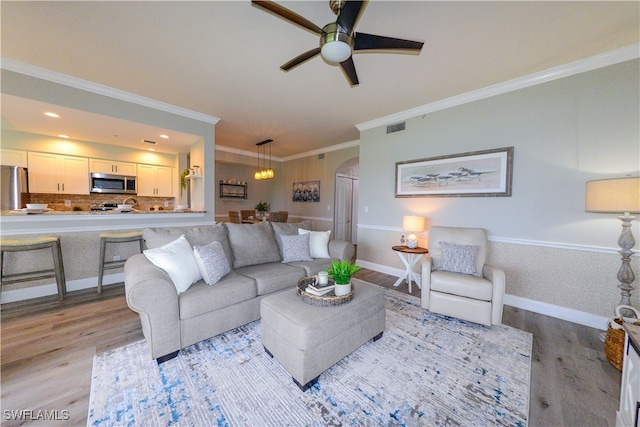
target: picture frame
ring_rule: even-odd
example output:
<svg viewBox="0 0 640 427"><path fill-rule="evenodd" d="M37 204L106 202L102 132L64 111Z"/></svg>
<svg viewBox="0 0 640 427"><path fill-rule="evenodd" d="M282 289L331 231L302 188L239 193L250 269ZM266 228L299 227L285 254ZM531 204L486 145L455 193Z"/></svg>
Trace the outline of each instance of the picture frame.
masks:
<svg viewBox="0 0 640 427"><path fill-rule="evenodd" d="M307 181L305 182L294 182L292 188L292 202L320 202L320 181Z"/></svg>
<svg viewBox="0 0 640 427"><path fill-rule="evenodd" d="M410 197L510 197L512 192L513 159L514 147L492 149L441 156L408 161L396 162L396 171L395 198Z"/></svg>

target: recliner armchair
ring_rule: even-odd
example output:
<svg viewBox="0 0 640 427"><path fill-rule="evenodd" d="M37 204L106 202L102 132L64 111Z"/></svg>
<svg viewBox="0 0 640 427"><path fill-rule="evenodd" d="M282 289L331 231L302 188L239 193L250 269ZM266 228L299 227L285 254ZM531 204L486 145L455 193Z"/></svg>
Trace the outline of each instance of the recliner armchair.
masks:
<svg viewBox="0 0 640 427"><path fill-rule="evenodd" d="M490 326L502 324L503 302L505 290L505 275L504 270L486 265L488 243L486 230L479 228L467 228L432 226L429 232L429 252L422 264L422 282L421 297L422 307L432 312Z"/></svg>

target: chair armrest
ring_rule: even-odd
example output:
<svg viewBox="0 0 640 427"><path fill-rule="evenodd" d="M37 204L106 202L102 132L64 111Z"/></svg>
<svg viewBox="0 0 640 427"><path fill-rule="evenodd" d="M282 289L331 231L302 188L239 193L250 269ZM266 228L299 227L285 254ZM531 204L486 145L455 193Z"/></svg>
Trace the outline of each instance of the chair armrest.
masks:
<svg viewBox="0 0 640 427"><path fill-rule="evenodd" d="M431 270L432 272L432 260L431 256L427 254L424 258L421 264L421 306L427 309L429 308L430 298Z"/></svg>
<svg viewBox="0 0 640 427"><path fill-rule="evenodd" d="M143 332L151 349L152 357L155 359L181 349L180 323L178 297L176 289L168 274L149 261L144 254L136 254L127 260L124 267L126 300L129 307L140 315Z"/></svg>
<svg viewBox="0 0 640 427"><path fill-rule="evenodd" d="M332 259L335 259L351 261L355 253L355 248L353 244L349 242L341 240L330 240L328 246L329 254Z"/></svg>
<svg viewBox="0 0 640 427"><path fill-rule="evenodd" d="M506 289L506 278L504 270L500 268L490 266L485 264L483 268L483 277L492 282L493 286L492 305L492 318L491 322L498 325L502 323L503 304L504 296Z"/></svg>

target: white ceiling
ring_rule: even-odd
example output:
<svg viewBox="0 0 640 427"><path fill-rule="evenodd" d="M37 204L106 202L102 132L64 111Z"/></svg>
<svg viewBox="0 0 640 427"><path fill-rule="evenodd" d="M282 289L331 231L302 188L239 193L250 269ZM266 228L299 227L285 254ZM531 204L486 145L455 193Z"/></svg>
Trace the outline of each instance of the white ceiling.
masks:
<svg viewBox="0 0 640 427"><path fill-rule="evenodd" d="M69 2L2 1L1 46L3 57L167 103L221 119L216 126L216 144L253 152L257 142L272 137L273 156L285 157L359 139L355 125L640 42L639 3L634 1L542 2L371 1L356 26L356 31L426 42L420 54L354 53L360 86L350 87L340 68L315 58L285 73L278 68L293 57L318 45L318 36L244 1L106 2ZM80 112L65 112L78 120L55 127L29 111L29 104L14 97L2 96L2 127L50 135L67 134L73 138L108 143L133 144L144 138L157 140L157 134L174 132L98 117L83 117ZM278 2L320 26L336 20L326 1ZM190 135L171 136L176 147Z"/></svg>

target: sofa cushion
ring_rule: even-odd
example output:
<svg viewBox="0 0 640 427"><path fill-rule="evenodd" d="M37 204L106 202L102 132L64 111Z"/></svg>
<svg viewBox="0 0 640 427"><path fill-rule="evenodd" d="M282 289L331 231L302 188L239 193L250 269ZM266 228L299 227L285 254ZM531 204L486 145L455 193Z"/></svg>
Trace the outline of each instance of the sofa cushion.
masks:
<svg viewBox="0 0 640 427"><path fill-rule="evenodd" d="M331 267L332 263L332 259L326 258L317 258L310 261L302 261L287 263L290 265L296 267L305 269L305 276L311 276L315 275L320 271L327 270Z"/></svg>
<svg viewBox="0 0 640 427"><path fill-rule="evenodd" d="M298 228L298 234L310 234L310 253L313 258L330 258L328 247L329 240L331 231L312 231L300 228Z"/></svg>
<svg viewBox="0 0 640 427"><path fill-rule="evenodd" d="M480 275L476 269L476 258L479 251L479 245L463 245L444 242L440 241L439 244L442 250L442 257L440 269L449 272L475 275L476 276Z"/></svg>
<svg viewBox="0 0 640 427"><path fill-rule="evenodd" d="M214 286L207 285L204 281L200 281L195 284L186 292L180 295L178 301L181 319L189 319L219 309L227 307L240 302L252 299L256 297L256 284L254 280L246 276L232 272L223 278Z"/></svg>
<svg viewBox="0 0 640 427"><path fill-rule="evenodd" d="M266 222L251 224L244 224L224 223L227 228L230 246L233 256L233 265L234 269L261 264L281 261L281 256L274 238L272 229L270 224Z"/></svg>
<svg viewBox="0 0 640 427"><path fill-rule="evenodd" d="M186 291L191 285L202 278L193 254L193 250L183 234L175 240L167 244L157 248L143 250L144 255L155 265L165 271L170 277L179 294Z"/></svg>
<svg viewBox="0 0 640 427"><path fill-rule="evenodd" d="M491 282L484 278L471 275L462 275L458 273L454 273L445 271L433 271L431 274L431 283L430 290L434 291L481 300L486 301L491 301L493 293L493 286Z"/></svg>
<svg viewBox="0 0 640 427"><path fill-rule="evenodd" d="M309 240L310 242L309 234L304 234L302 235L283 235L279 236L281 240L282 256L282 262L286 263L298 261L310 261L314 259L310 256L310 251Z"/></svg>
<svg viewBox="0 0 640 427"><path fill-rule="evenodd" d="M230 267L221 243L217 241L215 241L205 246L194 246L194 257L204 281L209 285L217 284L224 276L230 272Z"/></svg>
<svg viewBox="0 0 640 427"><path fill-rule="evenodd" d="M256 283L258 296L288 288L294 287L300 279L306 275L304 268L297 267L287 264L283 264L278 262L259 265L249 266L236 270L239 273L245 275L254 279Z"/></svg>

